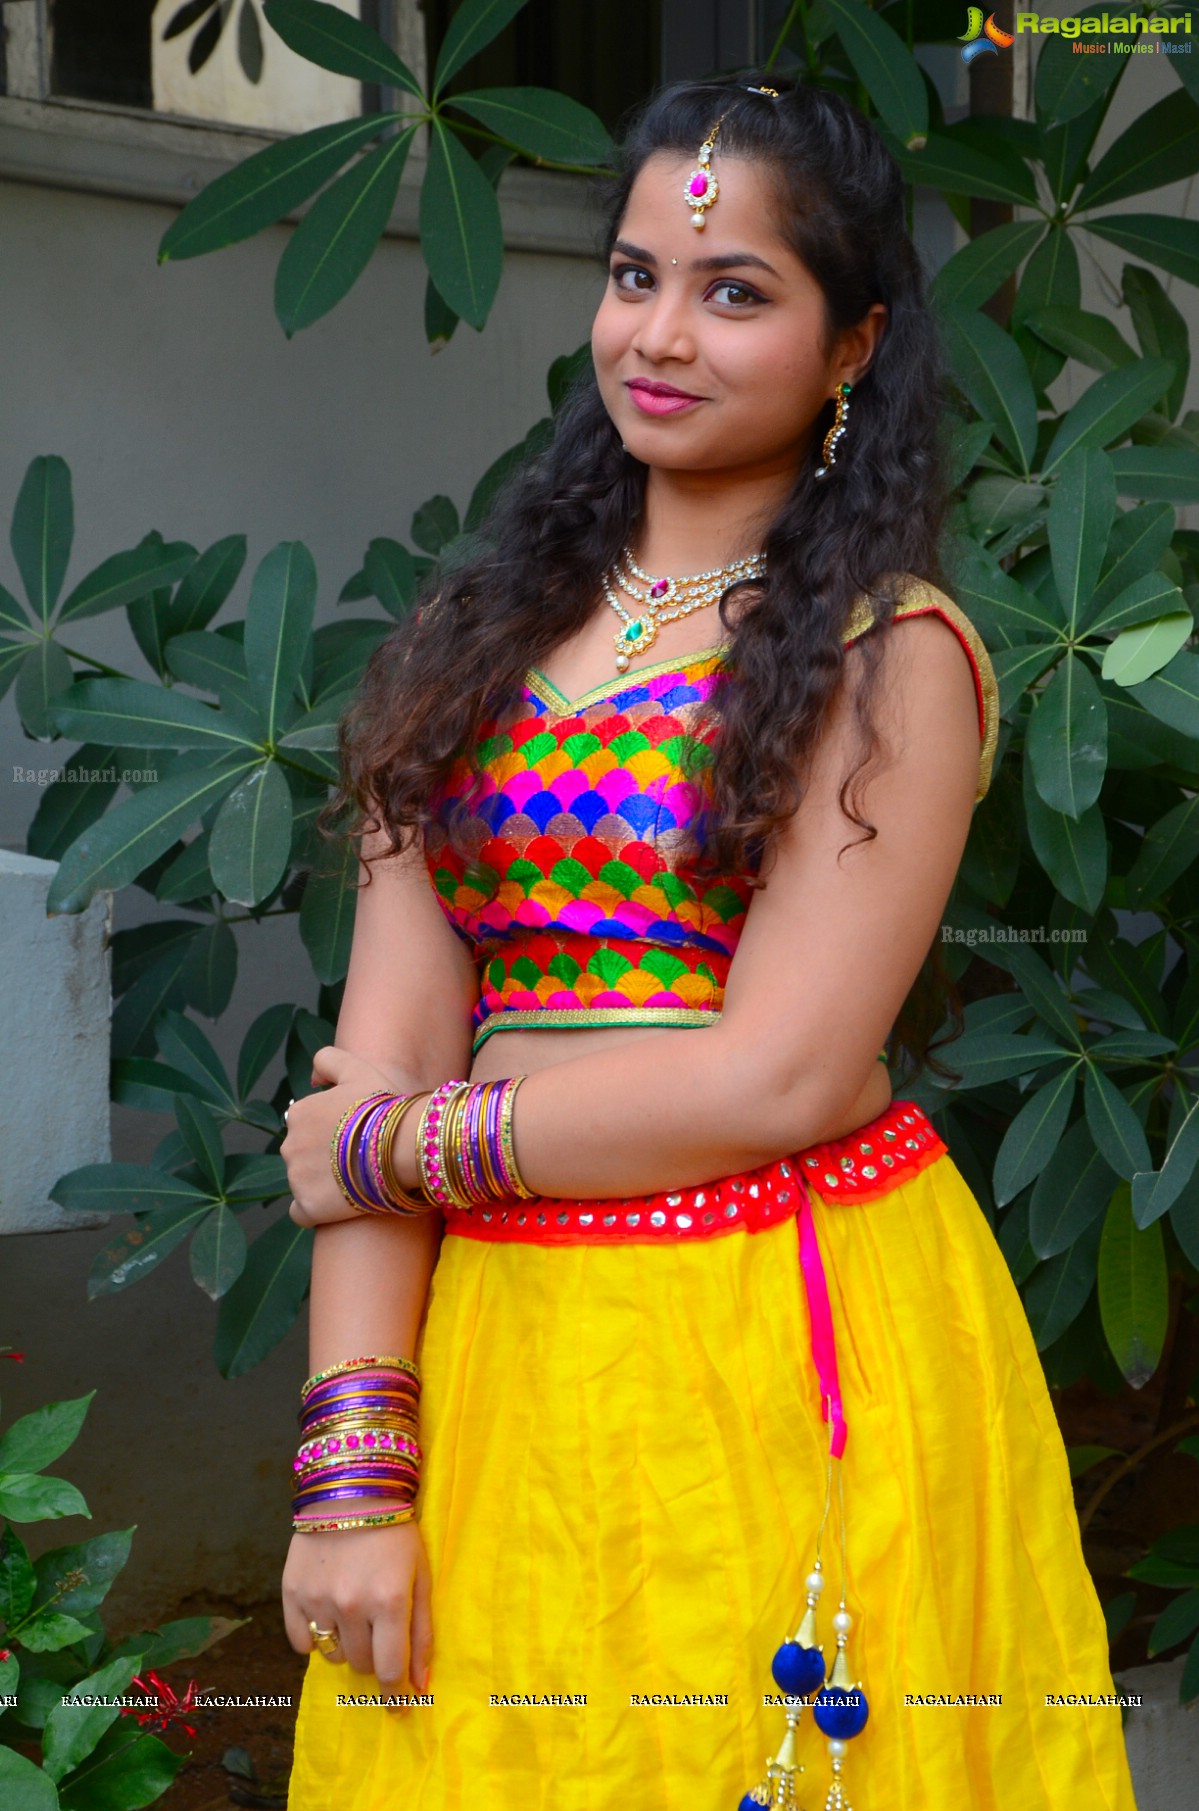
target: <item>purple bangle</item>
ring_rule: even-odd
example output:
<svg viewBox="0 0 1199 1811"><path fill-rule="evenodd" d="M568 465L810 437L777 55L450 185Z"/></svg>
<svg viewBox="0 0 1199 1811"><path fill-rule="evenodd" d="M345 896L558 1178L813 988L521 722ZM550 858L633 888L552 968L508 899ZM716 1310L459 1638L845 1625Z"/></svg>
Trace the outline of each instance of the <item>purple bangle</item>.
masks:
<svg viewBox="0 0 1199 1811"><path fill-rule="evenodd" d="M363 1195L370 1200L378 1212L390 1212L387 1195L383 1191L376 1158L379 1130L385 1117L393 1108L400 1096L389 1096L363 1117L355 1144L356 1165Z"/></svg>
<svg viewBox="0 0 1199 1811"><path fill-rule="evenodd" d="M363 1114L372 1104L388 1097L382 1091L363 1098L350 1112L342 1128L337 1148L336 1161L340 1180L352 1199L361 1207L369 1207L363 1200L361 1189L357 1185L351 1165L352 1151Z"/></svg>

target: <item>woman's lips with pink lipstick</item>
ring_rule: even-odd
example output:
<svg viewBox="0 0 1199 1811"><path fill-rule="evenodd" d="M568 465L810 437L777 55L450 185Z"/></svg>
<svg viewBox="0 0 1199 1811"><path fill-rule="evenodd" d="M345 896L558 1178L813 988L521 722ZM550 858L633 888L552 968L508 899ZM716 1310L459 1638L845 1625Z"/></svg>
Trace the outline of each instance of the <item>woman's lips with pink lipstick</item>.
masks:
<svg viewBox="0 0 1199 1811"><path fill-rule="evenodd" d="M626 387L633 402L643 412L651 415L662 416L677 413L696 405L703 399L664 383L638 378L628 382Z"/></svg>

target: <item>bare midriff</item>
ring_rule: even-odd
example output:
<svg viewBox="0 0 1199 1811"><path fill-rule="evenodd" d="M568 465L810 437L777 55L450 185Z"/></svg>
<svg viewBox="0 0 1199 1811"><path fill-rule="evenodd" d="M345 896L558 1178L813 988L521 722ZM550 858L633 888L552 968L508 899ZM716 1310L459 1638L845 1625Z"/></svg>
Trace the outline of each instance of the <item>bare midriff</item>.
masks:
<svg viewBox="0 0 1199 1811"><path fill-rule="evenodd" d="M469 1078L475 1083L519 1074L526 1075L584 1055L650 1037L676 1036L674 1027L644 1027L553 1030L516 1030L499 1032L488 1038L474 1058ZM892 1091L887 1070L883 1063L875 1060L870 1077L857 1099L848 1106L841 1120L826 1131L826 1142L847 1135L881 1115L891 1103Z"/></svg>

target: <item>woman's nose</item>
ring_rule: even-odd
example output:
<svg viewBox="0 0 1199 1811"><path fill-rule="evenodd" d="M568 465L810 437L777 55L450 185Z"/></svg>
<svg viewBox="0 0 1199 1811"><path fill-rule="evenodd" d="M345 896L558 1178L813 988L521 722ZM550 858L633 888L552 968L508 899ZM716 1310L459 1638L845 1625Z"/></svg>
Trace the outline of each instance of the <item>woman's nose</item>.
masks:
<svg viewBox="0 0 1199 1811"><path fill-rule="evenodd" d="M648 359L658 361L671 358L688 363L695 357L694 335L690 322L687 298L681 293L672 293L670 286L660 289L650 302L640 308L637 329L633 339L633 348Z"/></svg>

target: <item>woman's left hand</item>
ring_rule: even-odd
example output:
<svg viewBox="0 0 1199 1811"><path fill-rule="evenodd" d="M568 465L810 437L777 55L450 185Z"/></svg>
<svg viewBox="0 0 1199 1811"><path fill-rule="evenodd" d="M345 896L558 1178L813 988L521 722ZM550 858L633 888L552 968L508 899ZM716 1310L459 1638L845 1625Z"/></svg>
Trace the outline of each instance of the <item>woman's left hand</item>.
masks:
<svg viewBox="0 0 1199 1811"><path fill-rule="evenodd" d="M331 1159L331 1144L341 1118L354 1103L378 1091L400 1092L393 1079L367 1060L337 1046L323 1046L314 1054L312 1081L318 1092L293 1102L287 1112L285 1137L280 1147L294 1196L288 1215L300 1226L316 1226L357 1217L363 1210L355 1209L340 1190Z"/></svg>

